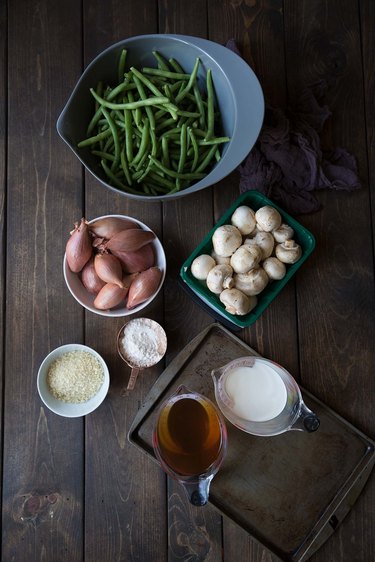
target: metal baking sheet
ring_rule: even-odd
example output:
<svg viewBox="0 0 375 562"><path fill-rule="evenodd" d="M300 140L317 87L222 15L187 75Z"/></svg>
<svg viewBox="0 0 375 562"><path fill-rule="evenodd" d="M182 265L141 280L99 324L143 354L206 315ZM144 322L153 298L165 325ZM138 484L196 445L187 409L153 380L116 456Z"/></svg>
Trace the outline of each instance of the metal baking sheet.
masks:
<svg viewBox="0 0 375 562"><path fill-rule="evenodd" d="M222 467L212 482L209 502L244 529L283 561L302 562L312 555L334 531L349 511L362 489L375 463L374 442L308 392L301 388L306 405L317 413L321 421L319 431L311 434L295 431L268 438L252 436L241 431L228 422L228 452ZM217 322L207 327L182 350L159 377L133 422L128 435L130 442L142 449L156 462L152 446L152 433L159 404L174 392L181 383L215 401L211 370L221 366L238 357L258 354Z"/></svg>

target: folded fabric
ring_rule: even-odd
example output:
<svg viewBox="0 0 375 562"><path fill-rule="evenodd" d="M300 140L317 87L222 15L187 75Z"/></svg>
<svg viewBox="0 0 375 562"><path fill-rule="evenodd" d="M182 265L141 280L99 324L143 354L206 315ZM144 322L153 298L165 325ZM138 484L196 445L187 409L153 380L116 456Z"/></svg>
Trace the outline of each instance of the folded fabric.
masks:
<svg viewBox="0 0 375 562"><path fill-rule="evenodd" d="M326 81L322 80L304 89L299 97L296 107L283 110L266 105L263 127L255 145L243 163L239 166L240 178L240 192L251 190L258 190L278 204L289 213L295 215L317 211L321 206L312 191L325 188L351 191L361 187L355 157L343 148L335 148L330 151L324 151L321 146L320 134L326 121L331 115L329 108L319 103L328 86ZM240 55L235 41L231 38L226 46Z"/></svg>

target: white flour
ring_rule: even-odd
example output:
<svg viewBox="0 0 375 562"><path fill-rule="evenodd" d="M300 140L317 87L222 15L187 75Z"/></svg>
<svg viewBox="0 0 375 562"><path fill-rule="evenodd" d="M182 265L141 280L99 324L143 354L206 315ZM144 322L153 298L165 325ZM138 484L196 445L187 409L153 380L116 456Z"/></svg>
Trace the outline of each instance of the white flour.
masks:
<svg viewBox="0 0 375 562"><path fill-rule="evenodd" d="M150 366L158 362L164 354L160 352L160 342L154 330L139 319L134 319L126 326L121 343L124 355L132 365L140 367Z"/></svg>

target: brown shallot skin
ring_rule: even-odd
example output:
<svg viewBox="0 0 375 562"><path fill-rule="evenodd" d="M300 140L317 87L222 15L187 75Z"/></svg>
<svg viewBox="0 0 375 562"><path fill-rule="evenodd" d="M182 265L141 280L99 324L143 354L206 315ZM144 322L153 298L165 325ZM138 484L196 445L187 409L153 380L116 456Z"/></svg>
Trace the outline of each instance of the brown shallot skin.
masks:
<svg viewBox="0 0 375 562"><path fill-rule="evenodd" d="M142 272L137 275L129 288L127 306L129 308L133 308L146 300L154 294L158 287L162 276L162 271L157 267L152 267Z"/></svg>
<svg viewBox="0 0 375 562"><path fill-rule="evenodd" d="M94 258L92 257L85 265L81 272L81 280L87 291L93 294L97 294L104 286L106 283L101 279L100 279L95 270L94 263Z"/></svg>
<svg viewBox="0 0 375 562"><path fill-rule="evenodd" d="M128 229L119 232L112 237L106 244L106 249L112 252L118 251L122 251L133 252L138 250L153 240L154 240L155 236L154 232L138 229Z"/></svg>
<svg viewBox="0 0 375 562"><path fill-rule="evenodd" d="M155 257L153 249L151 244L147 244L135 252L113 251L113 254L118 257L122 265L122 268L125 273L134 273L143 271L153 266L155 262Z"/></svg>
<svg viewBox="0 0 375 562"><path fill-rule="evenodd" d="M109 254L97 254L94 260L94 264L95 270L100 279L101 279L107 283L112 283L117 285L122 288L122 270L121 263L118 258L113 255Z"/></svg>
<svg viewBox="0 0 375 562"><path fill-rule="evenodd" d="M90 230L95 236L107 239L108 240L120 231L128 229L134 229L138 228L138 224L129 219L125 219L117 217L107 217L102 219L98 219L89 225Z"/></svg>
<svg viewBox="0 0 375 562"><path fill-rule="evenodd" d="M96 309L103 310L107 310L112 308L123 302L128 292L128 287L122 288L115 284L111 283L107 283L99 292L95 299L93 303Z"/></svg>
<svg viewBox="0 0 375 562"><path fill-rule="evenodd" d="M80 224L76 223L75 228L66 245L66 257L70 270L75 273L79 273L92 256L93 251L89 229L86 220L82 217Z"/></svg>

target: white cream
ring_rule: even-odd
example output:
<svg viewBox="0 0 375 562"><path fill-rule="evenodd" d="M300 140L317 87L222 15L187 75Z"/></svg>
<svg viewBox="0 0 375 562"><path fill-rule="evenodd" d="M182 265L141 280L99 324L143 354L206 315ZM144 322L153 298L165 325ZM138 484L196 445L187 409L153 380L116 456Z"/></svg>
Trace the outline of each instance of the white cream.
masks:
<svg viewBox="0 0 375 562"><path fill-rule="evenodd" d="M287 391L284 382L276 371L270 366L259 363L255 363L254 367L236 367L228 373L225 382L225 390L234 403L232 410L236 415L248 421L261 422L271 420L281 413L285 406L287 399Z"/></svg>

